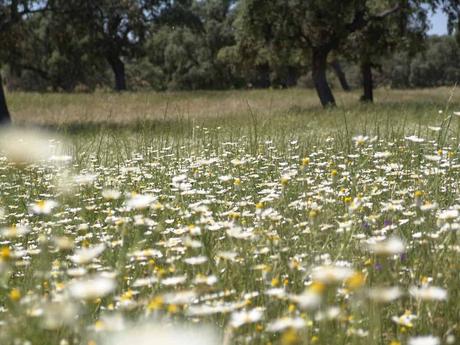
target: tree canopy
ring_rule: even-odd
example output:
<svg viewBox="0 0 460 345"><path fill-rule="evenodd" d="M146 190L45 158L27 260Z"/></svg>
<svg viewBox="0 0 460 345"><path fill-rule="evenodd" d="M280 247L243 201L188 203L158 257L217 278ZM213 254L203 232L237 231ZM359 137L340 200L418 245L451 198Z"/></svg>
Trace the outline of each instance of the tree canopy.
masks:
<svg viewBox="0 0 460 345"><path fill-rule="evenodd" d="M307 75L311 75L311 85L316 88L322 106L335 105L328 69L334 70L345 90L350 87L346 77L352 64L359 68L364 101L372 101L376 70L390 85L413 86L436 85L456 78L456 65L435 54L431 48L442 46L454 60L459 46L452 40L427 40L428 14L434 10L444 11L448 17L450 33L460 41L460 0L271 0L25 0L0 0L0 71L7 75L9 88L18 88L26 90L87 91L110 85L116 90L151 88L158 90L177 89L216 89L246 87L289 87L308 80ZM2 86L0 96L0 118L8 119L9 115ZM388 72L389 65L401 70L403 74ZM432 73L438 77L423 78L424 73ZM427 55L438 62L426 62ZM404 57L405 64L398 62Z"/></svg>

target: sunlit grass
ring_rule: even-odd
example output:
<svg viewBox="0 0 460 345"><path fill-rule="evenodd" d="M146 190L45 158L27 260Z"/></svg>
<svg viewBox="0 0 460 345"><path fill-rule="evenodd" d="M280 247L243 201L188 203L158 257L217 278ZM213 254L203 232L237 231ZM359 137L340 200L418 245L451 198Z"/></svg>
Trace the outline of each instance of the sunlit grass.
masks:
<svg viewBox="0 0 460 345"><path fill-rule="evenodd" d="M341 121L342 113L349 114L352 118L362 119L363 114L383 118L389 116L391 120L403 118L412 121L422 120L427 121L439 110L445 108L447 103L451 106L457 105L460 94L459 89L440 88L421 90L394 90L380 89L376 91L376 100L377 108L371 105L359 105L359 91L347 93L336 90L336 96L339 107L331 111L332 117L325 116L314 90L297 89L281 90L254 90L179 92L162 93L148 92L125 93L99 92L91 94L39 93L14 93L7 95L14 119L17 123L55 125L68 125L81 123L120 124L127 124L135 122L191 122L201 125L210 121L244 125L250 122L251 114L257 114L262 117L261 122L270 122L274 120L276 125L282 123L287 119L289 125L308 122L313 127L334 126L336 121Z"/></svg>

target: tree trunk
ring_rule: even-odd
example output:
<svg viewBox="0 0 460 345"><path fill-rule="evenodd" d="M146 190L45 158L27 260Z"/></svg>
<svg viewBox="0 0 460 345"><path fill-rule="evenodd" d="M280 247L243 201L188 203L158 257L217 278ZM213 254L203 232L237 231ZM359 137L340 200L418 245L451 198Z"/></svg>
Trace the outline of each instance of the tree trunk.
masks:
<svg viewBox="0 0 460 345"><path fill-rule="evenodd" d="M252 86L256 88L269 88L271 84L270 77L270 68L268 64L261 64L263 65L258 65L256 68L256 73L257 73L251 82Z"/></svg>
<svg viewBox="0 0 460 345"><path fill-rule="evenodd" d="M331 63L330 61L330 65L333 69L337 77L338 78L342 88L345 91L350 91L351 89L347 81L345 73L344 73L338 60L336 59L334 59Z"/></svg>
<svg viewBox="0 0 460 345"><path fill-rule="evenodd" d="M298 71L295 67L291 66L288 66L287 69L286 83L286 87L293 87L297 85L298 77Z"/></svg>
<svg viewBox="0 0 460 345"><path fill-rule="evenodd" d="M111 67L114 73L115 82L114 89L117 91L123 91L127 89L126 85L125 70L125 66L122 60L117 56L108 56L107 60Z"/></svg>
<svg viewBox="0 0 460 345"><path fill-rule="evenodd" d="M10 113L9 113L6 101L5 93L4 92L2 78L1 73L0 75L0 125L3 125L8 124L11 122Z"/></svg>
<svg viewBox="0 0 460 345"><path fill-rule="evenodd" d="M316 91L320 99L321 103L324 107L331 106L335 106L335 100L329 85L326 78L327 56L330 50L323 48L314 48L312 58L312 75Z"/></svg>
<svg viewBox="0 0 460 345"><path fill-rule="evenodd" d="M361 69L363 85L363 94L361 97L361 101L366 102L373 102L373 84L372 67L370 63L368 62L363 62L361 65Z"/></svg>

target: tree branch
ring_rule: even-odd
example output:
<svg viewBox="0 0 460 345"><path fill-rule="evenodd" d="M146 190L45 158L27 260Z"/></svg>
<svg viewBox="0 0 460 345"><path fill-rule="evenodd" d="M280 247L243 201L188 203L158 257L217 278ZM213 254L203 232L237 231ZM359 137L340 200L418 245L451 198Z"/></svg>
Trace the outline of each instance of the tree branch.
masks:
<svg viewBox="0 0 460 345"><path fill-rule="evenodd" d="M399 5L401 4L397 4L392 8L387 10L377 15L370 17L370 21L375 20L381 20L391 15L396 12L403 8Z"/></svg>
<svg viewBox="0 0 460 345"><path fill-rule="evenodd" d="M347 27L348 32L354 32L363 28L369 23L373 21L377 21L382 20L391 15L401 10L401 6L397 3L394 7L384 11L379 14L366 18L366 10L361 10L357 11L355 16L353 20Z"/></svg>

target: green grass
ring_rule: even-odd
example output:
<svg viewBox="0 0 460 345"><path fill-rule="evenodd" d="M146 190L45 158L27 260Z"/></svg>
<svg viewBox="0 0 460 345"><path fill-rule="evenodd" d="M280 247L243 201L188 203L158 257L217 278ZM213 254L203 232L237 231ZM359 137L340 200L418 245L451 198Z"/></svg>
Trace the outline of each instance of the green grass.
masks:
<svg viewBox="0 0 460 345"><path fill-rule="evenodd" d="M409 344L412 337L432 335L447 345L460 341L459 268L459 188L460 170L459 138L460 118L452 113L460 108L457 90L377 91L377 105L357 104L358 93L338 94L338 109L321 110L313 92L302 90L238 91L159 94L8 94L16 124L38 124L48 130L24 147L48 147L47 135L61 141L62 151L72 157L71 163L36 162L28 166L0 159L0 224L3 228L0 243L0 344L64 345L119 344L115 339L142 344L164 344L158 339L172 334L178 340L184 327L198 332L192 336L207 344L202 326L213 329L219 339L215 344ZM98 289L90 299L75 293L75 281L84 281L103 275L109 291ZM393 238L397 243L383 248L383 254L372 246L373 241ZM92 258L82 259L81 248L103 248ZM14 140L1 148L7 156L22 146ZM391 301L382 302L383 290L398 287ZM298 325L273 331L276 320ZM124 333L140 324L148 329L122 337ZM178 323L177 329L169 331L166 325ZM119 198L110 199L112 191L119 191ZM80 293L89 293L91 286L83 286ZM47 211L50 200L58 204ZM174 285L169 278L180 277ZM321 276L325 266L330 272ZM242 311L254 312L243 317ZM307 308L301 301L313 304Z"/></svg>

